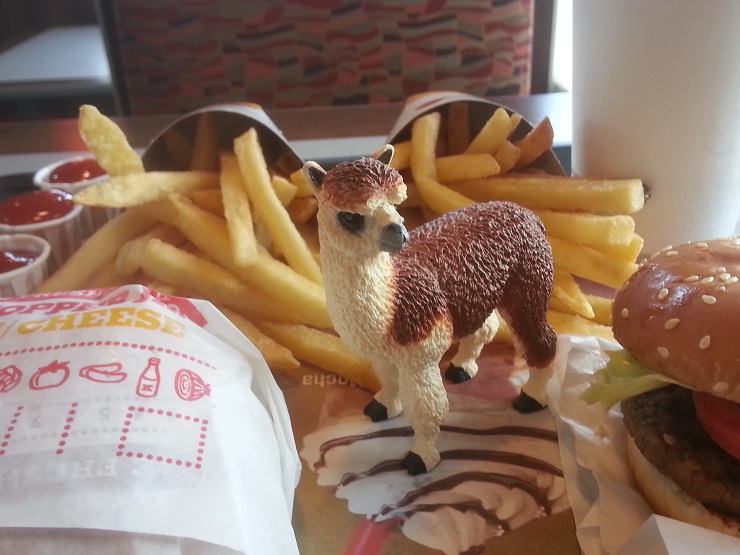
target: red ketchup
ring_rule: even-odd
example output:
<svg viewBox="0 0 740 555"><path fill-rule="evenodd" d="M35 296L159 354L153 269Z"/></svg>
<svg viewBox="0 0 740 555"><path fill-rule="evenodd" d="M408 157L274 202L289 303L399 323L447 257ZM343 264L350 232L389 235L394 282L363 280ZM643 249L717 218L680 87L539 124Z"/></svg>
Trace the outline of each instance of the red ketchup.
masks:
<svg viewBox="0 0 740 555"><path fill-rule="evenodd" d="M0 251L0 273L10 272L11 271L28 265L38 258L39 254L30 250L20 249L9 249Z"/></svg>
<svg viewBox="0 0 740 555"><path fill-rule="evenodd" d="M60 218L72 211L75 206L71 194L55 189L49 190L40 190L10 197L0 202L0 224L11 225L23 225L40 223Z"/></svg>
<svg viewBox="0 0 740 555"><path fill-rule="evenodd" d="M82 159L64 163L59 166L50 173L48 180L51 183L62 183L67 184L87 181L103 175L106 173L104 169L100 167L94 159Z"/></svg>

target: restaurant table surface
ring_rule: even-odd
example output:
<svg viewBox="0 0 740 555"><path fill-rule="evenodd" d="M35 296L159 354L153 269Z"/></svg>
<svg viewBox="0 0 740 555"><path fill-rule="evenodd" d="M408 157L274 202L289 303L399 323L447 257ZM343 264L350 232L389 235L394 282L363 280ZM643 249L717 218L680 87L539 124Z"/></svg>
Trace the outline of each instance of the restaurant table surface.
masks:
<svg viewBox="0 0 740 555"><path fill-rule="evenodd" d="M315 159L367 155L381 145L403 108L403 104L381 104L375 105L322 107L265 110L302 157ZM293 522L300 551L303 555L328 555L343 553L364 517L349 512L346 500L335 498L332 491L317 484L317 475L305 463L295 497ZM50 162L66 153L86 150L78 132L76 119L14 122L0 122L0 175L34 171L36 164L46 160ZM537 519L488 542L483 552L501 555L527 553L580 554L572 512L567 510L553 516ZM315 429L325 407L323 381L309 378L318 370L306 368L304 376L277 376L286 398L299 450L304 436ZM530 122L536 123L546 116L552 120L556 146L568 154L571 134L571 98L569 93L552 93L543 95L498 97L490 99L520 113ZM155 136L177 116L171 115L114 117L134 147L143 150ZM383 555L407 553L432 554L440 552L410 541L397 527L388 532L382 547L375 550L353 552Z"/></svg>

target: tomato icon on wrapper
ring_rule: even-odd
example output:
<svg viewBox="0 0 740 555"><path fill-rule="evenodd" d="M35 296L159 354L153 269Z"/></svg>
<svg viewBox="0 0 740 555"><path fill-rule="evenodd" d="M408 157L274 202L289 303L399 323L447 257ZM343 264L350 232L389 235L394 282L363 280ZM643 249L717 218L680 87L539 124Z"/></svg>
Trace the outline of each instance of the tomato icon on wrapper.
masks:
<svg viewBox="0 0 740 555"><path fill-rule="evenodd" d="M195 401L205 396L210 396L210 385L206 384L200 376L196 372L186 369L181 369L176 372L174 384L176 394L182 399L186 401Z"/></svg>
<svg viewBox="0 0 740 555"><path fill-rule="evenodd" d="M61 362L55 360L45 366L39 368L31 377L29 383L30 390L41 390L61 386L70 376L69 361L65 362Z"/></svg>

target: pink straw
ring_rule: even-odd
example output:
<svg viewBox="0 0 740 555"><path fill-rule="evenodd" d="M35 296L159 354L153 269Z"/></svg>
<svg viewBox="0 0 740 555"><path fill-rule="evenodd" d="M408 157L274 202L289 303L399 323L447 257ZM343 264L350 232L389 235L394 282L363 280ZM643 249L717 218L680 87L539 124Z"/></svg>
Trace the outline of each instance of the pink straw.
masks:
<svg viewBox="0 0 740 555"><path fill-rule="evenodd" d="M381 551L390 530L395 524L392 518L379 523L369 519L363 519L356 527L344 551L344 555L378 555Z"/></svg>

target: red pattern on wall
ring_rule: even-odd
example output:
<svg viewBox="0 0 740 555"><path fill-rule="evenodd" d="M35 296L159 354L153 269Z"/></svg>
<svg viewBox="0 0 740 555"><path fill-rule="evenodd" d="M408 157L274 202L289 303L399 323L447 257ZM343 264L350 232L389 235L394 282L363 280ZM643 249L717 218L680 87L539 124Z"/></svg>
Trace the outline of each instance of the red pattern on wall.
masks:
<svg viewBox="0 0 740 555"><path fill-rule="evenodd" d="M246 101L269 107L281 107L403 101L411 95L428 90L453 90L482 96L529 93L532 45L533 0L301 0L252 2L248 0L116 0L117 32L127 92L133 114L184 112L213 102Z"/></svg>

